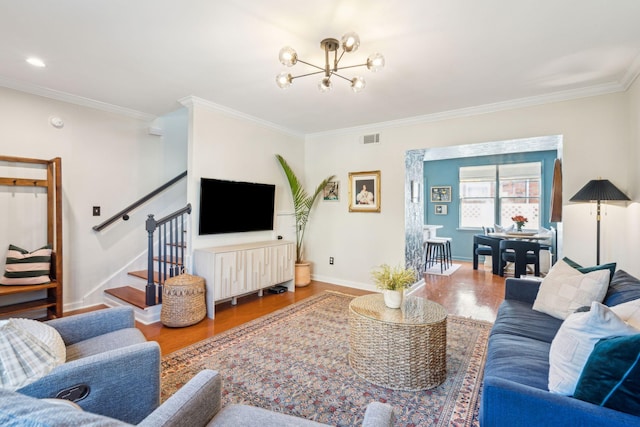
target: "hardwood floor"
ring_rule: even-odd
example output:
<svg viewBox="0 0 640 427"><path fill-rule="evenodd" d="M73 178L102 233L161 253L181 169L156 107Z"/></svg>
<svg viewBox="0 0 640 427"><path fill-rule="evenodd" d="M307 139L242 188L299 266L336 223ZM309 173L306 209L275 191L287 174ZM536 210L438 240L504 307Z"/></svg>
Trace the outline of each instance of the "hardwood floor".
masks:
<svg viewBox="0 0 640 427"><path fill-rule="evenodd" d="M309 286L280 294L269 294L259 297L255 294L240 298L237 305L233 306L228 302L216 305L215 320L207 318L195 325L183 328L168 328L159 323L148 325L137 324L148 340L155 340L160 344L163 355L167 354L259 317L326 290L333 290L355 295L362 295L370 292L319 282L313 282ZM427 298L443 305L450 314L493 322L495 318L498 307L504 298L504 278L492 275L490 267L486 272L481 265L475 272L470 262L455 262L462 265L452 276L441 276L425 275L425 285L412 293L414 295Z"/></svg>

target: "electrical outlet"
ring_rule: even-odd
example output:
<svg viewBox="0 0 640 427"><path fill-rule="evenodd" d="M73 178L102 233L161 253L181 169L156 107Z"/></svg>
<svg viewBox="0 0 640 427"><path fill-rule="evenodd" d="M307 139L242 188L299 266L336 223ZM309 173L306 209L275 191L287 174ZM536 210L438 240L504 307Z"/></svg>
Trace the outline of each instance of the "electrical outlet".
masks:
<svg viewBox="0 0 640 427"><path fill-rule="evenodd" d="M329 257L329 264L332 265L334 264L334 257Z"/></svg>
<svg viewBox="0 0 640 427"><path fill-rule="evenodd" d="M93 216L100 216L101 214L101 210L100 206L93 206Z"/></svg>

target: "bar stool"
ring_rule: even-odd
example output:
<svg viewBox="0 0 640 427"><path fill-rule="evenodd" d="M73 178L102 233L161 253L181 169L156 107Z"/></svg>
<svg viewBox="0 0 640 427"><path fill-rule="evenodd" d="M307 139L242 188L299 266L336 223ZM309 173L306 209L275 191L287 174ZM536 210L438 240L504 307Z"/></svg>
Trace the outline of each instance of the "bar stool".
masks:
<svg viewBox="0 0 640 427"><path fill-rule="evenodd" d="M438 263L440 263L441 273L445 270L451 268L451 238L445 237L437 237L435 238L428 239L424 241L425 266L425 270L433 266Z"/></svg>

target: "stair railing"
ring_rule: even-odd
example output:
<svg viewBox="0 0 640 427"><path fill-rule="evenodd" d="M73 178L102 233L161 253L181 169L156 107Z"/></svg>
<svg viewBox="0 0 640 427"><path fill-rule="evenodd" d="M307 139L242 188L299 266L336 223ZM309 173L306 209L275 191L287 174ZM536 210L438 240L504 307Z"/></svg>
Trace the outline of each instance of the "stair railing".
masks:
<svg viewBox="0 0 640 427"><path fill-rule="evenodd" d="M127 221L129 218L129 212L130 212L174 184L187 176L187 171L185 171L169 181L138 200L98 225L91 228L95 231L100 231L109 225L120 219Z"/></svg>
<svg viewBox="0 0 640 427"><path fill-rule="evenodd" d="M185 216L191 213L191 204L187 204L185 207L159 220L155 220L154 215L150 214L146 221L146 230L148 234L148 244L147 283L145 291L145 302L147 306L151 306L162 303L162 288L167 278L172 277L180 273L184 261L185 245L185 232L184 228ZM157 274L157 280L155 280L153 264L154 260L154 232L159 229L158 239Z"/></svg>

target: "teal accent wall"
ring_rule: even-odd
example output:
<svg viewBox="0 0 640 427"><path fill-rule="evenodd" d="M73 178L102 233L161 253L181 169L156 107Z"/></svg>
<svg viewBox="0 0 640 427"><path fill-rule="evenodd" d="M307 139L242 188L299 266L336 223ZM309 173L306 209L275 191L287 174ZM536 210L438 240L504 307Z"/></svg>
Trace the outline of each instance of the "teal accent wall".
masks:
<svg viewBox="0 0 640 427"><path fill-rule="evenodd" d="M492 164L503 164L533 162L542 162L542 184L541 225L546 228L555 224L549 222L551 192L554 163L558 153L554 150L543 151L448 159L424 162L424 198L424 223L444 226L437 230L437 236L452 237L452 255L454 259L467 261L472 259L473 235L483 231L479 229L459 229L459 168L463 166L476 166ZM430 190L432 186L450 186L452 190L452 201L448 203L437 202L433 204L430 200ZM442 204L447 205L448 215L434 215L434 204Z"/></svg>

